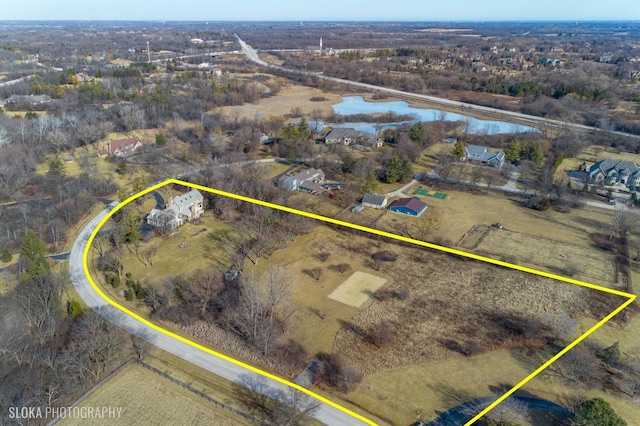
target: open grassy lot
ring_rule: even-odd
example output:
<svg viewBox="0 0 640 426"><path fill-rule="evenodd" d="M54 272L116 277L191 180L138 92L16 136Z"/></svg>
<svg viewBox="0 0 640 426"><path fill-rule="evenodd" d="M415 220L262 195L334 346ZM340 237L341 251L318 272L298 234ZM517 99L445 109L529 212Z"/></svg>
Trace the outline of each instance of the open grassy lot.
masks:
<svg viewBox="0 0 640 426"><path fill-rule="evenodd" d="M387 275L371 268L364 259L344 247L353 237L338 230L319 225L309 234L300 236L286 248L275 252L268 263L286 266L292 283L291 290L291 304L297 308L291 320L290 336L300 341L311 354L321 351L330 351L336 334L345 322L349 321L353 316L373 303L370 297L359 309L327 297L353 273L358 271L375 277L382 280L390 280ZM304 272L314 268L322 268L322 273L318 280ZM348 264L346 272L340 272L335 269L335 264ZM364 247L374 243L367 239L357 239ZM330 253L328 258L325 262L319 258L321 253ZM267 262L258 265L261 269L267 266Z"/></svg>
<svg viewBox="0 0 640 426"><path fill-rule="evenodd" d="M81 407L123 407L121 418L108 419L108 424L117 425L183 424L206 425L214 424L224 426L253 424L229 412L210 403L178 385L167 380L141 366L133 364L126 368L111 379L78 405ZM67 426L88 424L86 419L62 419L58 424Z"/></svg>
<svg viewBox="0 0 640 426"><path fill-rule="evenodd" d="M503 256L507 253L517 253L522 252L522 247L527 247L528 257L518 260L518 264L556 273L577 279L611 287L616 287L617 277L615 258L613 254L601 251L593 247L584 247L554 240L550 238L543 238L497 228L481 225L473 228L468 235L459 242L458 246L493 258Z"/></svg>
<svg viewBox="0 0 640 426"><path fill-rule="evenodd" d="M125 271L132 273L133 278L143 280L147 279L160 280L179 274L197 271L211 266L213 261L208 255L215 248L207 237L210 232L220 229L226 229L226 225L216 220L210 213L202 217L199 223L185 223L177 232L165 237L155 237L146 242L140 243L140 250L155 250L156 254L152 257L153 265L147 267L136 257L135 253L130 253L125 249L126 256L124 261ZM176 265L185 265L177 270Z"/></svg>
<svg viewBox="0 0 640 426"><path fill-rule="evenodd" d="M453 148L453 144L446 144L441 142L433 145L425 150L422 154L417 160L414 164L414 172L421 173L426 173L431 171L439 162L439 156L443 154L449 154Z"/></svg>
<svg viewBox="0 0 640 426"><path fill-rule="evenodd" d="M269 116L290 114L293 109L299 109L303 115L309 116L313 110L318 110L325 114L332 112L332 105L341 101L339 95L304 86L290 84L282 88L276 96L262 99L254 104L246 104L240 107L231 106L229 107L222 107L221 111L228 116L254 120L258 115L268 120ZM315 102L309 101L313 97L324 97L326 100Z"/></svg>

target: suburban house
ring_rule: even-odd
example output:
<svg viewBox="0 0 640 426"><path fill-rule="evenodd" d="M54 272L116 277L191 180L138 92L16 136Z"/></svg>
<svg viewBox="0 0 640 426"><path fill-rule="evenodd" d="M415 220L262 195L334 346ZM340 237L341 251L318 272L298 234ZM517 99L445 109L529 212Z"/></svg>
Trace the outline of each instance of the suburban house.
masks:
<svg viewBox="0 0 640 426"><path fill-rule="evenodd" d="M501 168L503 165L505 160L505 156L504 152L500 151L496 152L489 152L486 147L482 146L474 145L470 145L465 147L465 160L472 161L477 161L494 167Z"/></svg>
<svg viewBox="0 0 640 426"><path fill-rule="evenodd" d="M403 198L395 201L390 207L390 211L403 214L419 217L427 208L426 204L416 197L411 198Z"/></svg>
<svg viewBox="0 0 640 426"><path fill-rule="evenodd" d="M299 191L313 193L320 192L324 189L322 185L325 178L324 172L320 169L315 169L312 168L289 175L283 175L278 181L278 186L289 191Z"/></svg>
<svg viewBox="0 0 640 426"><path fill-rule="evenodd" d="M131 138L127 139L123 139L104 143L104 149L98 151L98 155L100 158L104 158L113 156L118 157L122 157L132 153L140 149L143 145L138 138Z"/></svg>
<svg viewBox="0 0 640 426"><path fill-rule="evenodd" d="M640 187L640 170L636 164L630 161L626 161L610 159L606 159L592 165L585 170L591 183L597 183L604 182L605 185L610 185L621 184L631 189L633 187Z"/></svg>
<svg viewBox="0 0 640 426"><path fill-rule="evenodd" d="M198 218L204 213L203 204L203 196L198 190L194 189L184 194L170 199L163 209L152 209L147 218L147 223L153 226L161 228L175 229L186 221L191 221Z"/></svg>
<svg viewBox="0 0 640 426"><path fill-rule="evenodd" d="M382 146L383 142L374 135L368 132L358 131L352 128L336 128L328 132L324 139L325 144L329 145L332 144L338 144L349 145L356 144L373 148L377 148Z"/></svg>
<svg viewBox="0 0 640 426"><path fill-rule="evenodd" d="M362 199L362 205L368 207L379 209L384 209L386 206L388 201L386 195L378 195L369 193L365 193Z"/></svg>

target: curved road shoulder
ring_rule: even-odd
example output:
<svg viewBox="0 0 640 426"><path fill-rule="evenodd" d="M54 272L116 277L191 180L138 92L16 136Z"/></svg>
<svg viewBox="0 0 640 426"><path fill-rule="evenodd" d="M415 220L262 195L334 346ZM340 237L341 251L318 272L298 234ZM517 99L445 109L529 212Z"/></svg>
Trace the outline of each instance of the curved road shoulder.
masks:
<svg viewBox="0 0 640 426"><path fill-rule="evenodd" d="M240 383L246 381L247 377L266 379L269 390L287 390L289 386L284 380L265 372L259 373L255 368L215 352L175 334L162 329L123 307L109 301L101 291L90 282L84 267L84 257L89 245L102 222L118 203L111 203L111 208L107 207L88 222L74 243L69 258L69 264L71 279L79 296L90 308L116 325L160 348L182 359L233 382ZM337 408L330 400L312 394L321 404L313 416L327 425L363 425L376 423L358 419L344 409Z"/></svg>

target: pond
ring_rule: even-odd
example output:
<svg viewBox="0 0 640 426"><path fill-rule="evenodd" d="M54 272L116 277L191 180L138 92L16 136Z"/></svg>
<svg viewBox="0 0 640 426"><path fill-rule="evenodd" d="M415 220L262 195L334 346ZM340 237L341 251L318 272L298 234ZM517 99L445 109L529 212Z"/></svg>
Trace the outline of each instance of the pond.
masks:
<svg viewBox="0 0 640 426"><path fill-rule="evenodd" d="M461 114L433 109L416 108L403 101L381 102L367 102L360 96L343 97L341 102L333 106L334 113L342 115L386 113L391 112L401 115L412 114L418 120L426 122L442 120L447 121L464 121L469 123L469 134L485 134L492 135L506 133L538 132L541 130L531 127L512 123L478 119ZM375 133L376 123L340 123L333 126L341 128L348 127L367 132ZM381 123L382 129L401 127L403 123Z"/></svg>

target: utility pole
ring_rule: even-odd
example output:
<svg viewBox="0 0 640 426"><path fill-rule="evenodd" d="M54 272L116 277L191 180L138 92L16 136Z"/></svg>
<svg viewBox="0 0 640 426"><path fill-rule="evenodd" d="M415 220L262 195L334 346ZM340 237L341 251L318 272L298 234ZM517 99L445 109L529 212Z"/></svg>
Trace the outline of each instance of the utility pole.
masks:
<svg viewBox="0 0 640 426"><path fill-rule="evenodd" d="M150 52L149 42L147 40L146 44L147 44L148 62L151 63L151 59Z"/></svg>

